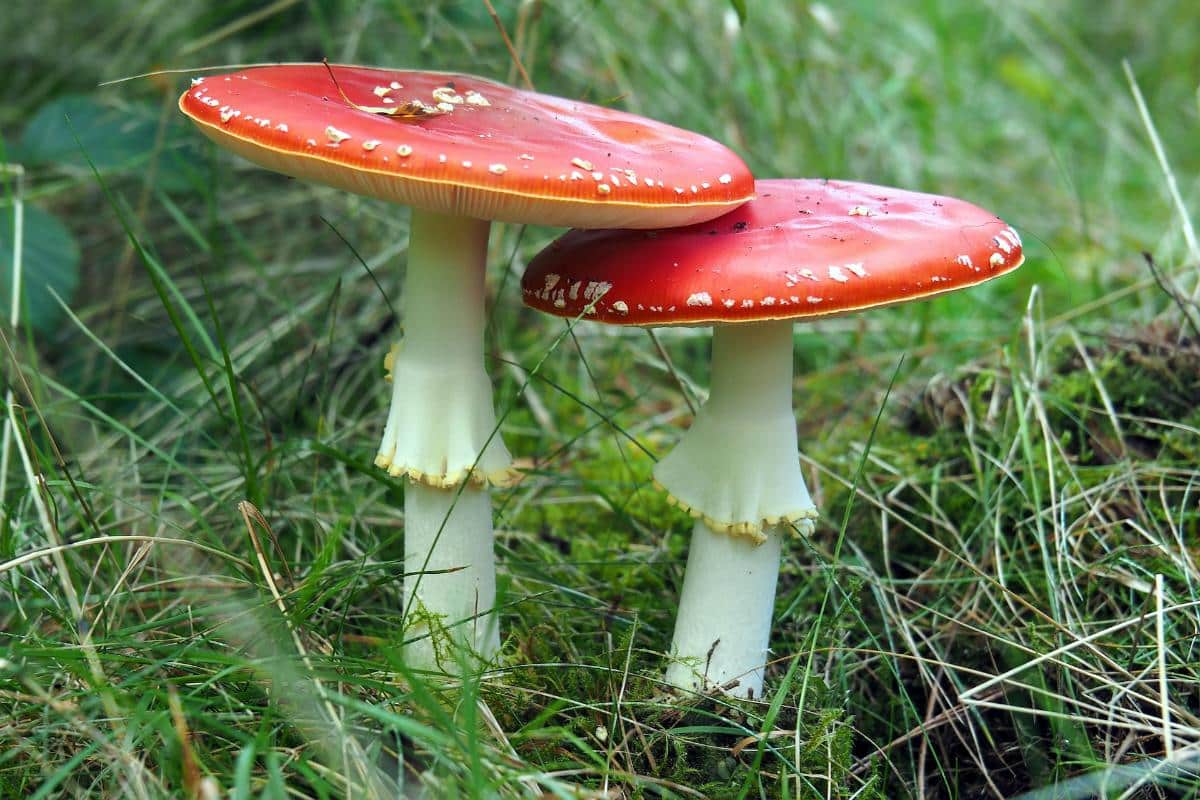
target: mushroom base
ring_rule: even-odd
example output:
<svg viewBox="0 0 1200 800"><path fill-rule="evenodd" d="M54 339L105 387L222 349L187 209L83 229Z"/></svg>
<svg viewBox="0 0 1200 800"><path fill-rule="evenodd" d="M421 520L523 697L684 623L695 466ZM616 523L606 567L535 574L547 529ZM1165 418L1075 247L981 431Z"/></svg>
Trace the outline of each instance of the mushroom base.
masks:
<svg viewBox="0 0 1200 800"><path fill-rule="evenodd" d="M499 649L499 636L494 611L496 589L490 494L486 491L464 486L461 491L430 488L417 482L406 485L404 609L405 625L405 662L411 668L457 674L463 658L488 662Z"/></svg>
<svg viewBox="0 0 1200 800"><path fill-rule="evenodd" d="M671 650L671 662L666 671L665 681L679 688L695 691L718 690L736 697L761 698L781 552L782 531L777 527L765 530L761 544L713 531L703 521L695 523Z"/></svg>
<svg viewBox="0 0 1200 800"><path fill-rule="evenodd" d="M785 321L719 325L714 327L711 388L709 397L676 447L655 466L654 478L669 493L671 500L713 530L760 542L767 538L763 528L795 522L797 531L808 534L817 515L800 471L797 430L791 404L792 378L792 323Z"/></svg>

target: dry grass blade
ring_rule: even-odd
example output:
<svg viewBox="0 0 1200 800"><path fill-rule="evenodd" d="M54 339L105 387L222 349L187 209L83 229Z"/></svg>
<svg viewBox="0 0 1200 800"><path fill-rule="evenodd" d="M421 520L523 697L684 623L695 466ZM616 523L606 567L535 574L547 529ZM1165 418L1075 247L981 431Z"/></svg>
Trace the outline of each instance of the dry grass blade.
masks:
<svg viewBox="0 0 1200 800"><path fill-rule="evenodd" d="M1200 264L1200 245L1187 208L1179 191L1175 177L1156 127L1145 101L1129 60L1123 59L1121 64L1140 117L1151 143L1155 157L1162 171L1166 186L1178 214L1189 256L1193 263ZM1192 290L1192 300L1200 299L1200 280Z"/></svg>

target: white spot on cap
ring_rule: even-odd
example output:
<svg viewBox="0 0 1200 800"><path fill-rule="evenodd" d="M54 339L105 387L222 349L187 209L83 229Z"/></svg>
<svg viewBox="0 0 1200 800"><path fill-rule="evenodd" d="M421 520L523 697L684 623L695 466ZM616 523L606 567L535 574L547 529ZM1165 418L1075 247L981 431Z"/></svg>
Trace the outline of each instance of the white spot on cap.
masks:
<svg viewBox="0 0 1200 800"><path fill-rule="evenodd" d="M990 258L989 262L992 267L996 267L1003 266L1005 262L1005 256L999 252L993 252Z"/></svg>
<svg viewBox="0 0 1200 800"><path fill-rule="evenodd" d="M491 104L487 99L478 92L474 90L468 90L466 94L466 103L478 106L490 106Z"/></svg>
<svg viewBox="0 0 1200 800"><path fill-rule="evenodd" d="M744 308L752 308L754 305L754 301L751 299L746 299L742 301L741 306Z"/></svg>
<svg viewBox="0 0 1200 800"><path fill-rule="evenodd" d="M593 165L590 161L577 157L571 159L571 164L583 170L590 172L593 170Z"/></svg>
<svg viewBox="0 0 1200 800"><path fill-rule="evenodd" d="M577 181L583 179L583 174L577 170L573 170L570 174L570 179L573 181Z"/></svg>
<svg viewBox="0 0 1200 800"><path fill-rule="evenodd" d="M407 157L411 155L413 151L412 147L406 144L402 144L398 146L396 151L399 156L403 157Z"/></svg>
<svg viewBox="0 0 1200 800"><path fill-rule="evenodd" d="M306 145L310 147L314 147L317 145L317 141L312 138L310 138L306 140Z"/></svg>
<svg viewBox="0 0 1200 800"><path fill-rule="evenodd" d="M841 283L846 283L849 279L843 270L839 267L835 265L831 265L827 269L829 277L834 280Z"/></svg>
<svg viewBox="0 0 1200 800"><path fill-rule="evenodd" d="M502 163L496 163L489 165L488 169L490 173L497 175L502 175L506 173L508 169L506 165Z"/></svg>
<svg viewBox="0 0 1200 800"><path fill-rule="evenodd" d="M597 300L612 288L612 283L601 281L590 281L584 291L584 296L585 300Z"/></svg>
<svg viewBox="0 0 1200 800"><path fill-rule="evenodd" d="M438 159L439 163L447 163L448 159L446 155L443 153L444 154L439 154Z"/></svg>
<svg viewBox="0 0 1200 800"><path fill-rule="evenodd" d="M872 216L872 211L866 207L861 205L850 207L847 213L851 216Z"/></svg>
<svg viewBox="0 0 1200 800"><path fill-rule="evenodd" d="M286 133L289 132L289 126L285 123L280 123L276 125L276 130Z"/></svg>
<svg viewBox="0 0 1200 800"><path fill-rule="evenodd" d="M821 297L813 296L809 295L806 299L808 303L813 304L818 304L823 301Z"/></svg>
<svg viewBox="0 0 1200 800"><path fill-rule="evenodd" d="M372 151L378 147L382 143L378 140L367 140L362 143L363 149L367 151Z"/></svg>
<svg viewBox="0 0 1200 800"><path fill-rule="evenodd" d="M373 92L377 97L383 98L392 91L392 88L384 86L377 86L373 88Z"/></svg>
<svg viewBox="0 0 1200 800"><path fill-rule="evenodd" d="M236 113L233 109L226 107L220 111L220 118L222 123L229 123Z"/></svg>
<svg viewBox="0 0 1200 800"><path fill-rule="evenodd" d="M612 303L611 307L614 312L624 315L628 314L629 310L628 304L623 301L619 300Z"/></svg>
<svg viewBox="0 0 1200 800"><path fill-rule="evenodd" d="M760 301L762 306L773 306L776 302L776 298L772 296L767 296Z"/></svg>
<svg viewBox="0 0 1200 800"><path fill-rule="evenodd" d="M1008 240L999 236L994 236L992 239L993 244L1001 250L1005 254L1011 253L1013 246Z"/></svg>
<svg viewBox="0 0 1200 800"><path fill-rule="evenodd" d="M435 88L431 93L433 97L437 102L440 110L442 103L454 105L463 103L463 98L455 92L453 88L447 86Z"/></svg>
<svg viewBox="0 0 1200 800"><path fill-rule="evenodd" d="M544 286L539 295L543 300L549 299L551 292L560 280L560 276L557 274L551 273L544 276Z"/></svg>
<svg viewBox="0 0 1200 800"><path fill-rule="evenodd" d="M328 125L325 130L325 134L331 145L339 145L341 142L351 138L350 135L338 129L331 125Z"/></svg>
<svg viewBox="0 0 1200 800"><path fill-rule="evenodd" d="M713 305L713 300L708 292L698 292L692 294L687 298L686 303L687 306L703 306L705 307Z"/></svg>
<svg viewBox="0 0 1200 800"><path fill-rule="evenodd" d="M728 184L732 182L732 177L729 173L725 173L718 177L718 182L722 184Z"/></svg>
<svg viewBox="0 0 1200 800"><path fill-rule="evenodd" d="M736 302L734 299L731 298L722 300L724 306L728 308L732 308Z"/></svg>
<svg viewBox="0 0 1200 800"><path fill-rule="evenodd" d="M390 81L389 87L393 90L397 90L403 88L399 82L395 81Z"/></svg>
<svg viewBox="0 0 1200 800"><path fill-rule="evenodd" d="M468 169L473 166L473 162L469 160L464 160L461 162L461 166Z"/></svg>
<svg viewBox="0 0 1200 800"><path fill-rule="evenodd" d="M521 160L525 160L530 161L534 160L534 157L530 154L526 153L522 153L517 157Z"/></svg>
<svg viewBox="0 0 1200 800"><path fill-rule="evenodd" d="M973 268L974 266L971 259L969 255L964 254L960 255L956 258L956 262L964 267Z"/></svg>
<svg viewBox="0 0 1200 800"><path fill-rule="evenodd" d="M603 194L609 194L611 191L611 187L606 183L601 183L597 185L597 191Z"/></svg>
<svg viewBox="0 0 1200 800"><path fill-rule="evenodd" d="M198 86L204 82L204 78L202 77L191 78L191 86Z"/></svg>

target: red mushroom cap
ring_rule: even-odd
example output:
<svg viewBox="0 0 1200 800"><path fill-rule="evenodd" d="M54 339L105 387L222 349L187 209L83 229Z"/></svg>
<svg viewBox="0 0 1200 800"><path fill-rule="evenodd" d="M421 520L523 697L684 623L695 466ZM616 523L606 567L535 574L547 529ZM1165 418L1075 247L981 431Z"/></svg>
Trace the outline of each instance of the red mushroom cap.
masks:
<svg viewBox="0 0 1200 800"><path fill-rule="evenodd" d="M1017 268L1023 260L1021 240L1013 229L990 212L957 199L859 183L806 179L757 181L756 199L713 221L680 228L650 231L571 231L535 256L521 280L525 304L552 314L569 317L591 312L590 319L616 324L648 325L701 324L826 316L929 297L982 282Z"/></svg>
<svg viewBox="0 0 1200 800"><path fill-rule="evenodd" d="M470 75L388 70L346 65L303 64L257 67L230 74L197 78L180 99L180 109L217 143L271 170L434 211L486 219L577 227L658 227L689 224L717 216L753 197L753 178L738 155L707 137L625 112L521 90Z"/></svg>

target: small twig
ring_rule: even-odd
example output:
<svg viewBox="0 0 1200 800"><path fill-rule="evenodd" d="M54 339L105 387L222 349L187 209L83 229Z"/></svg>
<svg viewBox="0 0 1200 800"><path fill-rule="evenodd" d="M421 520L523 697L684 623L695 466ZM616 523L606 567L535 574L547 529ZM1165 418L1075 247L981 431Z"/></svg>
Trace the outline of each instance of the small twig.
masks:
<svg viewBox="0 0 1200 800"><path fill-rule="evenodd" d="M684 382L678 372L672 360L652 328L646 328L646 332L660 357L664 362L669 373L678 387L683 398L693 416L697 413L697 409Z"/></svg>
<svg viewBox="0 0 1200 800"><path fill-rule="evenodd" d="M490 0L482 0L485 6L500 34L513 62L517 69L522 79L523 83L527 89L534 89L533 84L528 75L515 48Z"/></svg>
<svg viewBox="0 0 1200 800"><path fill-rule="evenodd" d="M1155 281L1159 287L1178 307L1184 319L1195 335L1200 339L1200 324L1193 317L1189 307L1197 307L1197 302L1183 297L1167 276L1160 270L1149 252L1143 251L1142 255Z"/></svg>

